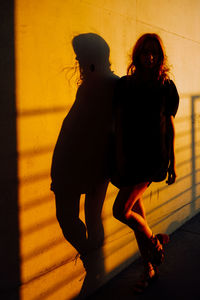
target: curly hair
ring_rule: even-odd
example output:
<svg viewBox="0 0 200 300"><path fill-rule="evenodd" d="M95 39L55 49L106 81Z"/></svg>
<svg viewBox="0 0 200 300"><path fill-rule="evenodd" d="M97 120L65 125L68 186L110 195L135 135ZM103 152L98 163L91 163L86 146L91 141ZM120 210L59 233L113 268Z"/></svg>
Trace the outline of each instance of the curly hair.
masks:
<svg viewBox="0 0 200 300"><path fill-rule="evenodd" d="M155 69L154 70L154 74L157 80L161 80L163 82L169 79L169 73L170 69L168 65L167 58L166 54L165 53L163 44L161 39L157 34L153 33L147 33L143 35L137 40L137 41L133 49L131 58L132 60L130 64L127 69L127 75L133 75L140 67L140 54L142 53L145 43L151 41L157 43L159 51L158 63Z"/></svg>

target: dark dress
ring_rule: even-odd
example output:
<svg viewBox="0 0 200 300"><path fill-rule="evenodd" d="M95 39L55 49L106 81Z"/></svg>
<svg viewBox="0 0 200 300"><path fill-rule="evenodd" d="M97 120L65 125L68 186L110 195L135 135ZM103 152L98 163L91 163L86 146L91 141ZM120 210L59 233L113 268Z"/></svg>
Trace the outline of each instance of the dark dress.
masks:
<svg viewBox="0 0 200 300"><path fill-rule="evenodd" d="M117 117L115 117L115 128L120 126L122 134L121 143L124 164L123 169L119 169L117 160L115 159L113 175L111 181L116 187L128 186L143 182L162 181L166 178L169 161L170 139L167 133L171 115L175 117L179 103L179 96L176 87L172 80L166 80L163 85L160 81L153 85L148 85L143 83L139 83L134 76L125 76L120 79L117 86L114 100L116 109L115 110Z"/></svg>

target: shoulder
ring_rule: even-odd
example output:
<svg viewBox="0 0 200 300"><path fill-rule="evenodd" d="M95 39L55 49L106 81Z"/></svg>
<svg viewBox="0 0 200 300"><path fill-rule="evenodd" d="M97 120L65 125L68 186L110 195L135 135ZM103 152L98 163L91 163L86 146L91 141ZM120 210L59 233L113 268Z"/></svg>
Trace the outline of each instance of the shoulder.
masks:
<svg viewBox="0 0 200 300"><path fill-rule="evenodd" d="M167 101L166 105L168 114L175 116L177 112L179 104L179 96L175 83L171 80L167 80L164 85L165 85L166 89L167 89L166 93L167 97Z"/></svg>
<svg viewBox="0 0 200 300"><path fill-rule="evenodd" d="M165 81L164 86L168 89L170 93L177 93L178 95L178 92L175 84L173 80L170 79Z"/></svg>
<svg viewBox="0 0 200 300"><path fill-rule="evenodd" d="M116 81L115 90L115 102L118 107L123 107L127 101L127 100L129 97L129 76L123 76Z"/></svg>
<svg viewBox="0 0 200 300"><path fill-rule="evenodd" d="M166 80L164 83L164 90L167 97L171 99L171 101L179 101L179 96L178 91L174 82L172 81L174 80L168 79L170 80Z"/></svg>
<svg viewBox="0 0 200 300"><path fill-rule="evenodd" d="M126 76L122 76L120 79L119 77L118 84L121 85L125 84L128 80L128 76L124 75Z"/></svg>
<svg viewBox="0 0 200 300"><path fill-rule="evenodd" d="M116 90L119 92L125 88L127 83L127 76L123 76L123 77L117 79L115 85L116 83Z"/></svg>
<svg viewBox="0 0 200 300"><path fill-rule="evenodd" d="M122 81L120 82L127 81L127 79L131 76L125 75L123 76L118 80Z"/></svg>
<svg viewBox="0 0 200 300"><path fill-rule="evenodd" d="M127 75L122 76L121 78L119 78L118 82L122 84L132 81L131 82L133 81L133 76Z"/></svg>
<svg viewBox="0 0 200 300"><path fill-rule="evenodd" d="M123 88L127 88L131 86L133 86L134 82L134 80L133 76L128 75L124 75L126 76L122 76L117 82L117 85L123 89Z"/></svg>

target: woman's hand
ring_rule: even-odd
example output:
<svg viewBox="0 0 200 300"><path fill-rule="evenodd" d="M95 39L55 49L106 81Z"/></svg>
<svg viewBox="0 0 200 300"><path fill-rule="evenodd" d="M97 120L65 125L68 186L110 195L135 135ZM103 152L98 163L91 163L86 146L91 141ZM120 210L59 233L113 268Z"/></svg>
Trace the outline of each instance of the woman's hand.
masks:
<svg viewBox="0 0 200 300"><path fill-rule="evenodd" d="M166 183L169 185L173 184L176 180L175 163L174 143L174 138L175 134L174 125L173 116L170 116L170 119L168 119L168 136L170 143L170 156L169 165L167 173L168 177Z"/></svg>
<svg viewBox="0 0 200 300"><path fill-rule="evenodd" d="M173 164L170 164L168 170L167 175L168 177L166 183L169 185L173 184L176 180L176 175L175 168Z"/></svg>

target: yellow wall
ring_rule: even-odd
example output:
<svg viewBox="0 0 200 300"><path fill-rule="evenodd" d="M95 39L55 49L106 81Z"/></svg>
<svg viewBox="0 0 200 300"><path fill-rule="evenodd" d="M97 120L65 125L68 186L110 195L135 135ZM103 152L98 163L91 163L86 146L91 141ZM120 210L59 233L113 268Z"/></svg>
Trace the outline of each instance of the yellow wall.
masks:
<svg viewBox="0 0 200 300"><path fill-rule="evenodd" d="M165 183L153 184L145 194L144 199L149 222L155 232L162 231L171 233L200 210L200 171L198 167L200 163L200 48L200 2L196 0L170 0L166 1L156 0L86 0L15 0L16 93L17 123L18 166L19 186L18 192L19 206L21 277L22 284L21 299L69 299L78 294L84 281L85 273L81 260L74 261L76 252L70 244L65 241L55 216L54 194L49 190L50 182L50 168L53 149L63 120L74 101L77 87L74 77L68 82L70 75L64 68L74 67L75 57L71 43L74 36L83 33L93 32L101 36L109 44L111 68L117 76L121 76L125 74L132 46L140 34L147 32L156 32L162 37L172 69L173 77L181 97L179 110L175 121L176 131L176 156L178 179L175 185L168 187ZM105 245L93 258L96 269L93 273L95 278L89 278L89 291L103 283L137 257L137 247L132 232L112 217L112 206L117 190L110 183L103 209L103 220L105 232ZM84 219L83 208L84 196L81 200L81 215Z"/></svg>

